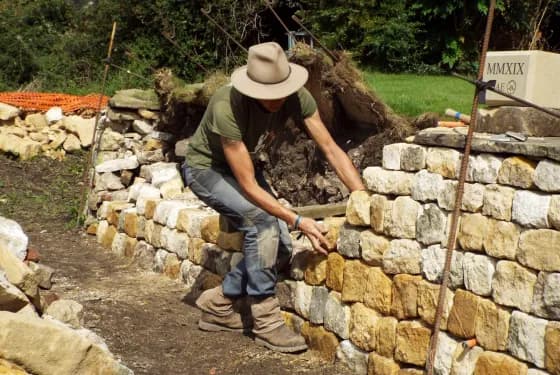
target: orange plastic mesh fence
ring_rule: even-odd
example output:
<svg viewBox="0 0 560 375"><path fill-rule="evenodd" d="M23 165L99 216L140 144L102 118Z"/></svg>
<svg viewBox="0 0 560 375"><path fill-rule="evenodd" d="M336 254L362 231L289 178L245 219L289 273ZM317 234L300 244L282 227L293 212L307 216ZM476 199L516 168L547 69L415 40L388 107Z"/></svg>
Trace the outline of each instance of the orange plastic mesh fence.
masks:
<svg viewBox="0 0 560 375"><path fill-rule="evenodd" d="M100 94L91 94L83 96L79 96L60 93L46 93L24 92L0 92L0 102L18 107L25 110L30 110L45 111L53 107L61 107L64 112L73 112L84 109L90 109L97 110L99 104ZM109 97L103 95L101 102L101 108L107 107Z"/></svg>

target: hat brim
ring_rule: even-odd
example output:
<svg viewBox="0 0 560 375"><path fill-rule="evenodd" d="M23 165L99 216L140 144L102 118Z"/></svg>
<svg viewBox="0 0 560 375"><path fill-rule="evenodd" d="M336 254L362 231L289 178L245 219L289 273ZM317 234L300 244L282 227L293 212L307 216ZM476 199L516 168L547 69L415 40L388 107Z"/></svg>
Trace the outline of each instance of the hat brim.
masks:
<svg viewBox="0 0 560 375"><path fill-rule="evenodd" d="M245 95L255 99L272 100L284 98L294 93L302 87L307 82L308 76L308 71L303 67L293 63L289 63L291 69L289 77L285 80L279 83L271 84L265 84L254 81L247 74L247 65L239 68L234 71L231 76L231 82L235 89Z"/></svg>

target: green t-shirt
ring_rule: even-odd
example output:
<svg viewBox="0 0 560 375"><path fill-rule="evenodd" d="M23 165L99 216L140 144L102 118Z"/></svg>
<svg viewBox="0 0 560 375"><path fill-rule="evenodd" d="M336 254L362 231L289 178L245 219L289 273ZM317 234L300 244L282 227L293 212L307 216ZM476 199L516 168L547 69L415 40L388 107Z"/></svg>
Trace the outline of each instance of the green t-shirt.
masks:
<svg viewBox="0 0 560 375"><path fill-rule="evenodd" d="M280 131L290 117L296 121L305 119L314 114L317 108L315 101L307 89L302 88L295 93L289 96L280 110L273 113L267 111L259 104L257 100L243 95L230 85L219 88L211 99L199 126L189 142L186 157L186 164L192 167L201 169L214 168L221 170L229 169L222 147L220 137L243 141L250 153L254 152L261 136L268 131L275 132Z"/></svg>

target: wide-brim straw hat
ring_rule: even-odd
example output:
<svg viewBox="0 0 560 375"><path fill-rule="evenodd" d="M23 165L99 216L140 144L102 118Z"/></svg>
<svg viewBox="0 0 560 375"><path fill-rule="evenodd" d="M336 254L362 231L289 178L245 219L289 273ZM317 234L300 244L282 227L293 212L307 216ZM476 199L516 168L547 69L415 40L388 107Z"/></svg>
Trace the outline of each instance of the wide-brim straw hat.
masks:
<svg viewBox="0 0 560 375"><path fill-rule="evenodd" d="M301 88L306 82L308 78L308 71L302 66L288 62L286 55L280 45L274 42L269 42L256 45L249 47L247 65L239 68L234 71L231 76L231 83L238 91L245 95L256 99L271 100L283 98L292 94Z"/></svg>

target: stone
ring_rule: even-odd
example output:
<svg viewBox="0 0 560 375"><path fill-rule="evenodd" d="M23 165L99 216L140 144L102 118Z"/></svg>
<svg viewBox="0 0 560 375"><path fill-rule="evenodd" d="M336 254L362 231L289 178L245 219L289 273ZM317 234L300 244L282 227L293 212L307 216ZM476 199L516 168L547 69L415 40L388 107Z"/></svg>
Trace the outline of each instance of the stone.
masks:
<svg viewBox="0 0 560 375"><path fill-rule="evenodd" d="M451 371L454 355L459 345L459 343L447 334L443 332L438 332L438 345L434 360L434 374L441 375L448 375Z"/></svg>
<svg viewBox="0 0 560 375"><path fill-rule="evenodd" d="M336 356L339 361L347 366L354 374L359 375L367 375L368 365L368 353L360 349L353 344L348 340L343 340L340 344L337 350Z"/></svg>
<svg viewBox="0 0 560 375"><path fill-rule="evenodd" d="M390 245L390 241L386 237L377 235L371 230L366 230L360 233L360 242L361 254L362 258L368 265L377 266L381 266L383 262L383 256L385 252L389 249Z"/></svg>
<svg viewBox="0 0 560 375"><path fill-rule="evenodd" d="M41 263L37 263L30 261L28 263L28 267L33 271L38 282L39 287L43 289L51 289L52 285L52 277L55 272L53 268Z"/></svg>
<svg viewBox="0 0 560 375"><path fill-rule="evenodd" d="M9 282L18 288L34 301L37 301L38 297L38 281L33 271L23 262L12 253L4 248L0 245L0 270L3 270L6 278Z"/></svg>
<svg viewBox="0 0 560 375"><path fill-rule="evenodd" d="M558 230L560 230L560 195L552 195L551 198L548 214L548 220L550 225L554 228Z"/></svg>
<svg viewBox="0 0 560 375"><path fill-rule="evenodd" d="M510 157L504 160L498 174L498 181L500 184L513 186L522 188L523 189L532 189L535 185L533 181L537 164L537 163L521 156L513 156L515 157Z"/></svg>
<svg viewBox="0 0 560 375"><path fill-rule="evenodd" d="M47 314L61 322L67 324L71 327L76 329L83 326L84 320L84 310L82 305L77 302L70 300L61 299L51 303L45 310L45 314Z"/></svg>
<svg viewBox="0 0 560 375"><path fill-rule="evenodd" d="M539 162L535 170L534 181L540 190L547 192L560 192L560 182L557 177L560 175L560 163L545 159Z"/></svg>
<svg viewBox="0 0 560 375"><path fill-rule="evenodd" d="M181 201L177 200L163 200L157 204L153 216L153 220L157 223L163 225L167 225L170 229L174 229L178 222L179 213L183 208L188 208L187 204Z"/></svg>
<svg viewBox="0 0 560 375"><path fill-rule="evenodd" d="M21 364L30 372L38 374L76 374L97 373L121 375L131 375L132 371L126 368L107 351L96 343L80 335L80 333L55 321L5 312L0 312L0 329L2 333L0 340L1 356L5 359Z"/></svg>
<svg viewBox="0 0 560 375"><path fill-rule="evenodd" d="M403 195L410 195L414 174L400 171L393 171L385 170L380 167L367 167L363 172L363 178L367 189L375 193L380 194Z"/></svg>
<svg viewBox="0 0 560 375"><path fill-rule="evenodd" d="M296 282L292 280L285 280L277 282L276 287L276 296L278 299L279 304L282 310L288 310L295 311L295 296Z"/></svg>
<svg viewBox="0 0 560 375"><path fill-rule="evenodd" d="M176 225L177 229L187 233L191 237L195 237L202 238L202 227L204 219L211 215L208 211L203 210L195 208L182 208L178 213L177 221ZM217 223L214 223L215 228ZM217 239L213 242L217 242Z"/></svg>
<svg viewBox="0 0 560 375"><path fill-rule="evenodd" d="M483 251L483 242L487 235L488 225L488 218L477 212L476 214L463 214L461 218L460 227L457 239L462 249L467 250L480 252Z"/></svg>
<svg viewBox="0 0 560 375"><path fill-rule="evenodd" d="M398 321L396 318L389 316L379 318L376 328L377 341L375 350L380 354L388 358L393 358L395 346L396 346L396 332Z"/></svg>
<svg viewBox="0 0 560 375"><path fill-rule="evenodd" d="M548 321L538 318L533 317L527 314L514 310L511 316L509 335L507 343L507 348L510 353L522 360L530 362L543 369L545 365L545 342L544 338Z"/></svg>
<svg viewBox="0 0 560 375"><path fill-rule="evenodd" d="M516 222L525 227L540 228L549 228L548 217L549 206L551 199L550 195L543 194L529 191L520 190L515 193L512 208L512 221Z"/></svg>
<svg viewBox="0 0 560 375"><path fill-rule="evenodd" d="M464 191L461 204L461 208L463 211L474 212L478 212L482 210L485 186L477 183L476 184L464 183ZM444 180L441 186L441 192L437 199L438 205L442 208L450 211L455 208L456 193L458 182L453 180Z"/></svg>
<svg viewBox="0 0 560 375"><path fill-rule="evenodd" d="M546 368L550 373L555 374L560 374L560 322L550 322L547 327L545 335L545 364Z"/></svg>
<svg viewBox="0 0 560 375"><path fill-rule="evenodd" d="M181 178L174 178L174 179L164 182L159 188L163 198L166 199L173 199L181 195L183 190L184 186L183 182Z"/></svg>
<svg viewBox="0 0 560 375"><path fill-rule="evenodd" d="M349 258L360 258L360 236L361 230L357 227L353 227L349 225L345 225L341 229L339 237L337 243L337 249L339 253Z"/></svg>
<svg viewBox="0 0 560 375"><path fill-rule="evenodd" d="M153 268L152 270L157 273L163 273L165 265L165 260L170 253L164 250L161 249L156 252L154 257Z"/></svg>
<svg viewBox="0 0 560 375"><path fill-rule="evenodd" d="M390 215L385 216L384 227L384 233L395 238L405 238L412 239L416 238L416 222L421 208L420 204L409 197L397 197L393 203L392 206Z"/></svg>
<svg viewBox="0 0 560 375"><path fill-rule="evenodd" d="M392 280L387 276L385 274L380 267L370 267L367 272L367 285L371 287L365 289L363 300L364 304L369 307L374 309L379 312L386 315L390 314L392 298Z"/></svg>
<svg viewBox="0 0 560 375"><path fill-rule="evenodd" d="M80 116L73 115L62 118L63 123L65 127L71 127L78 136L82 147L88 147L92 145L95 126L95 117L87 119L83 118Z"/></svg>
<svg viewBox="0 0 560 375"><path fill-rule="evenodd" d="M312 250L299 250L296 248L293 253L292 258L290 272L290 277L295 280L304 280L305 274L305 270L307 266L308 260L314 253Z"/></svg>
<svg viewBox="0 0 560 375"><path fill-rule="evenodd" d="M325 306L329 295L329 291L326 287L322 286L318 286L313 288L311 299L309 314L309 321L314 324L323 324L324 320L325 310Z"/></svg>
<svg viewBox="0 0 560 375"><path fill-rule="evenodd" d="M493 109L484 111L481 120L477 125L477 132L503 133L507 131L513 131L523 133L530 137L554 137L558 136L558 128L560 121L543 112L531 107L525 107L514 105L510 101L509 105L501 105ZM544 93L545 91L540 88L535 91L529 89L528 92L537 92ZM520 82L516 82L516 87L520 88L525 85ZM557 107L555 106L540 104L546 107ZM519 142L498 142L501 143L521 143ZM511 93L514 95L519 96L519 94ZM496 97L496 93L491 95ZM538 51L529 51L533 53ZM502 95L500 98L505 99ZM554 87L550 84L549 87ZM525 98L531 101L531 99Z"/></svg>
<svg viewBox="0 0 560 375"><path fill-rule="evenodd" d="M374 231L379 234L383 234L385 217L385 213L387 209L392 203L384 196L375 194L370 197L370 210L371 214L370 221L371 226Z"/></svg>
<svg viewBox="0 0 560 375"><path fill-rule="evenodd" d="M334 333L339 337L344 340L348 339L350 335L351 311L350 306L342 302L341 294L332 290L329 294L325 305L323 322L326 329Z"/></svg>
<svg viewBox="0 0 560 375"><path fill-rule="evenodd" d="M123 170L127 170L136 169L139 165L138 160L136 156L131 156L126 158L111 160L107 161L97 165L94 170L98 173L115 172Z"/></svg>
<svg viewBox="0 0 560 375"><path fill-rule="evenodd" d="M323 220L323 225L327 231L324 236L327 241L327 249L330 251L335 251L337 247L337 242L340 235L341 228L342 228L346 221L344 217L328 217ZM369 201L368 203L369 207Z"/></svg>
<svg viewBox="0 0 560 375"><path fill-rule="evenodd" d="M414 318L418 317L417 300L418 285L423 279L419 276L414 276L406 274L400 274L393 277L392 290L391 315L395 316L400 320Z"/></svg>
<svg viewBox="0 0 560 375"><path fill-rule="evenodd" d="M310 313L311 301L313 293L313 287L306 284L302 281L298 281L296 284L295 297L295 311L302 317L309 320Z"/></svg>
<svg viewBox="0 0 560 375"><path fill-rule="evenodd" d="M484 195L484 202L482 210L482 213L495 219L500 220L511 221L513 200L515 191L513 188L496 185L487 185Z"/></svg>
<svg viewBox="0 0 560 375"><path fill-rule="evenodd" d="M560 278L558 274L542 272L539 272L534 290L533 301L531 311L532 314L543 318L559 320L560 318L560 303L558 302L560 299ZM548 294L548 305L545 301L545 290Z"/></svg>
<svg viewBox="0 0 560 375"><path fill-rule="evenodd" d="M466 180L486 184L496 184L498 176L503 160L504 159L491 154L480 154L475 156L471 156L469 159L469 165L467 171L467 176Z"/></svg>
<svg viewBox="0 0 560 375"><path fill-rule="evenodd" d="M180 272L181 262L178 257L177 254L168 254L165 259L163 267L163 274L172 279L179 279L180 275Z"/></svg>
<svg viewBox="0 0 560 375"><path fill-rule="evenodd" d="M368 375L398 375L400 368L398 364L390 358L386 358L374 352L369 354L368 363Z"/></svg>
<svg viewBox="0 0 560 375"><path fill-rule="evenodd" d="M355 191L350 194L347 205L346 212L346 218L348 223L352 225L359 226L370 226L370 194L365 191Z"/></svg>
<svg viewBox="0 0 560 375"><path fill-rule="evenodd" d="M432 201L436 201L440 195L440 194L444 180L441 174L431 173L426 170L422 170L414 175L411 192L412 198L417 201L425 202Z"/></svg>
<svg viewBox="0 0 560 375"><path fill-rule="evenodd" d="M449 375L471 375L474 373L475 367L479 357L484 351L481 347L477 346L469 349L463 349L462 345L457 347L454 356L451 370Z"/></svg>
<svg viewBox="0 0 560 375"><path fill-rule="evenodd" d="M425 249L422 249L421 256L422 274L427 280L432 282L441 283L447 250L439 245L433 245ZM453 251L451 264L449 284L451 288L458 288L464 284L463 253L457 251Z"/></svg>
<svg viewBox="0 0 560 375"><path fill-rule="evenodd" d="M171 163L160 162L152 164L141 166L140 176L144 178L154 186L158 188L166 182L177 178L181 178L176 163Z"/></svg>
<svg viewBox="0 0 560 375"><path fill-rule="evenodd" d="M492 284L493 276L495 272L496 262L493 258L483 255L469 253L465 253L463 260L464 281L466 289L480 296L490 296L492 292Z"/></svg>
<svg viewBox="0 0 560 375"><path fill-rule="evenodd" d="M185 158L187 152L189 141L190 140L187 138L176 142L174 151L176 156L181 158Z"/></svg>
<svg viewBox="0 0 560 375"><path fill-rule="evenodd" d="M28 243L29 243L28 238L21 227L16 221L0 216L0 246L7 251L10 251L17 259L22 260L26 259Z"/></svg>
<svg viewBox="0 0 560 375"><path fill-rule="evenodd" d="M417 219L416 224L416 240L425 245L429 245L441 243L445 235L447 224L447 215L435 204L430 203L423 206Z"/></svg>
<svg viewBox="0 0 560 375"><path fill-rule="evenodd" d="M504 309L500 308L490 300L486 299L480 299L478 302L478 309L476 314L475 327L475 332L477 343L487 350L498 351L502 351L506 350L510 320L510 313Z"/></svg>
<svg viewBox="0 0 560 375"><path fill-rule="evenodd" d="M180 259L186 259L188 255L189 251L189 246L190 240L189 236L185 233L174 230L164 227L161 233L161 239L163 247L169 251L176 254Z"/></svg>
<svg viewBox="0 0 560 375"><path fill-rule="evenodd" d="M29 127L33 129L41 129L45 128L49 125L45 116L43 113L34 113L27 115L25 118L25 126Z"/></svg>
<svg viewBox="0 0 560 375"><path fill-rule="evenodd" d="M207 242L213 243L217 243L218 236L219 232L219 215L210 215L205 217L201 220L200 227L200 235L203 240Z"/></svg>
<svg viewBox="0 0 560 375"><path fill-rule="evenodd" d="M20 114L20 112L19 108L3 103L0 103L0 120L1 120L5 121L10 120L16 117Z"/></svg>
<svg viewBox="0 0 560 375"><path fill-rule="evenodd" d="M444 180L441 185L440 193L437 198L437 203L439 207L449 211L454 209L456 197L456 193L458 182L454 180Z"/></svg>
<svg viewBox="0 0 560 375"><path fill-rule="evenodd" d="M186 260L181 263L181 277L187 288L191 292L196 290L200 281L200 279L204 269L201 266L193 264L190 261Z"/></svg>
<svg viewBox="0 0 560 375"><path fill-rule="evenodd" d="M109 217L111 213L118 213L124 210L132 208L134 205L125 201L104 201L97 211L97 219L104 219Z"/></svg>
<svg viewBox="0 0 560 375"><path fill-rule="evenodd" d="M26 306L30 303L28 299L23 292L9 282L6 277L3 271L0 271L0 310L4 311L17 312Z"/></svg>
<svg viewBox="0 0 560 375"><path fill-rule="evenodd" d="M315 253L308 258L308 264L305 270L304 278L306 283L312 285L320 285L324 283L326 279L327 267L327 258L322 254Z"/></svg>
<svg viewBox="0 0 560 375"><path fill-rule="evenodd" d="M110 190L114 191L115 190L120 190L125 188L121 181L120 177L113 173L109 172L106 173L96 174L95 183L95 191Z"/></svg>
<svg viewBox="0 0 560 375"><path fill-rule="evenodd" d="M244 236L242 232L233 232L229 233L223 232L219 232L218 237L216 242L219 247L226 250L241 252L243 248Z"/></svg>
<svg viewBox="0 0 560 375"><path fill-rule="evenodd" d="M141 268L145 270L152 270L155 254L156 252L154 247L144 241L139 241L136 245L134 252L134 259L136 263Z"/></svg>
<svg viewBox="0 0 560 375"><path fill-rule="evenodd" d="M421 274L421 251L420 244L416 241L405 239L401 240L395 240L391 241L389 250L384 253L383 262L383 270L385 273L392 274L406 273L411 274Z"/></svg>
<svg viewBox="0 0 560 375"><path fill-rule="evenodd" d="M338 340L334 334L325 330L322 326L315 326L304 323L301 332L306 339L306 341L310 349L320 358L328 362L334 363L336 357L337 349L339 345Z"/></svg>
<svg viewBox="0 0 560 375"><path fill-rule="evenodd" d="M401 152L403 148L408 144L405 143L392 143L394 144L384 145L382 152L382 165L384 169L393 170L400 170L401 164Z"/></svg>
<svg viewBox="0 0 560 375"><path fill-rule="evenodd" d="M360 261L358 260L350 260L345 262L344 266L343 277L342 301L347 302L363 302L364 297L367 286L368 276L367 272L369 267Z"/></svg>
<svg viewBox="0 0 560 375"><path fill-rule="evenodd" d="M326 286L335 291L341 292L343 288L343 281L345 262L344 257L337 253L332 253L328 254L327 262L326 277L325 282Z"/></svg>
<svg viewBox="0 0 560 375"><path fill-rule="evenodd" d="M474 370L474 375L527 375L527 365L505 354L492 352L484 352L479 357Z"/></svg>
<svg viewBox="0 0 560 375"><path fill-rule="evenodd" d="M378 321L380 317L379 313L374 310L367 307L361 303L356 303L351 306L350 340L358 347L363 350L370 351L376 347L377 341L376 330Z"/></svg>
<svg viewBox="0 0 560 375"><path fill-rule="evenodd" d="M137 109L145 109L159 111L160 109L160 105L158 97L154 90L128 89L125 90L118 90L112 98L110 99L109 104L112 108Z"/></svg>
<svg viewBox="0 0 560 375"><path fill-rule="evenodd" d="M427 170L432 173L436 173L441 175L446 178L453 179L457 178L459 173L457 166L461 158L461 153L452 149L434 147L432 148L428 148L426 160Z"/></svg>
<svg viewBox="0 0 560 375"><path fill-rule="evenodd" d="M144 183L136 183L131 186L129 190L128 201L137 202L137 208L139 214L144 214L140 205L140 201L143 200L145 205L145 201L151 199L159 199L161 196L160 190L148 183L142 182Z"/></svg>
<svg viewBox="0 0 560 375"><path fill-rule="evenodd" d="M544 271L556 272L560 270L560 232L547 229L540 229L538 230L528 230L522 233L520 237L517 253L517 258L520 263L531 268Z"/></svg>
<svg viewBox="0 0 560 375"><path fill-rule="evenodd" d="M453 303L449 316L447 327L450 333L462 338L469 339L475 336L476 318L478 310L478 306L482 298L472 293L460 289L455 292Z"/></svg>
<svg viewBox="0 0 560 375"><path fill-rule="evenodd" d="M26 138L24 139L21 138L12 134L6 134L0 133L0 151L18 156L20 160L28 160L33 158L39 154L41 150L41 144L32 140Z"/></svg>
<svg viewBox="0 0 560 375"><path fill-rule="evenodd" d="M147 135L154 131L154 126L153 128L152 124L147 121L143 120L133 120L132 127L133 130L137 133L141 135Z"/></svg>
<svg viewBox="0 0 560 375"><path fill-rule="evenodd" d="M507 306L516 307L525 312L530 312L533 298L534 287L537 280L537 276L529 270L514 262L504 260L497 263L495 276L492 285L492 296L495 302Z"/></svg>
<svg viewBox="0 0 560 375"><path fill-rule="evenodd" d="M395 359L398 361L419 366L424 366L428 350L431 333L431 331L419 322L415 321L401 321L397 327L397 333L395 353Z"/></svg>
<svg viewBox="0 0 560 375"><path fill-rule="evenodd" d="M412 144L405 143L401 151L400 160L400 166L402 170L407 171L416 171L423 170L426 166L426 162L427 152L425 148L421 146Z"/></svg>
<svg viewBox="0 0 560 375"><path fill-rule="evenodd" d="M440 289L440 285L433 284L424 280L418 283L417 300L418 310L418 314L426 324L432 325L435 323L435 319L439 296ZM447 329L449 315L453 305L454 295L450 289L447 289L445 306L444 307L441 322L441 327L443 330Z"/></svg>
<svg viewBox="0 0 560 375"><path fill-rule="evenodd" d="M73 134L68 134L67 138L66 139L63 144L63 149L67 152L71 153L76 151L81 150L81 143L78 137Z"/></svg>
<svg viewBox="0 0 560 375"><path fill-rule="evenodd" d="M520 229L516 224L509 222L491 219L489 219L486 235L483 242L483 246L487 254L496 258L513 260L515 258L520 236Z"/></svg>

